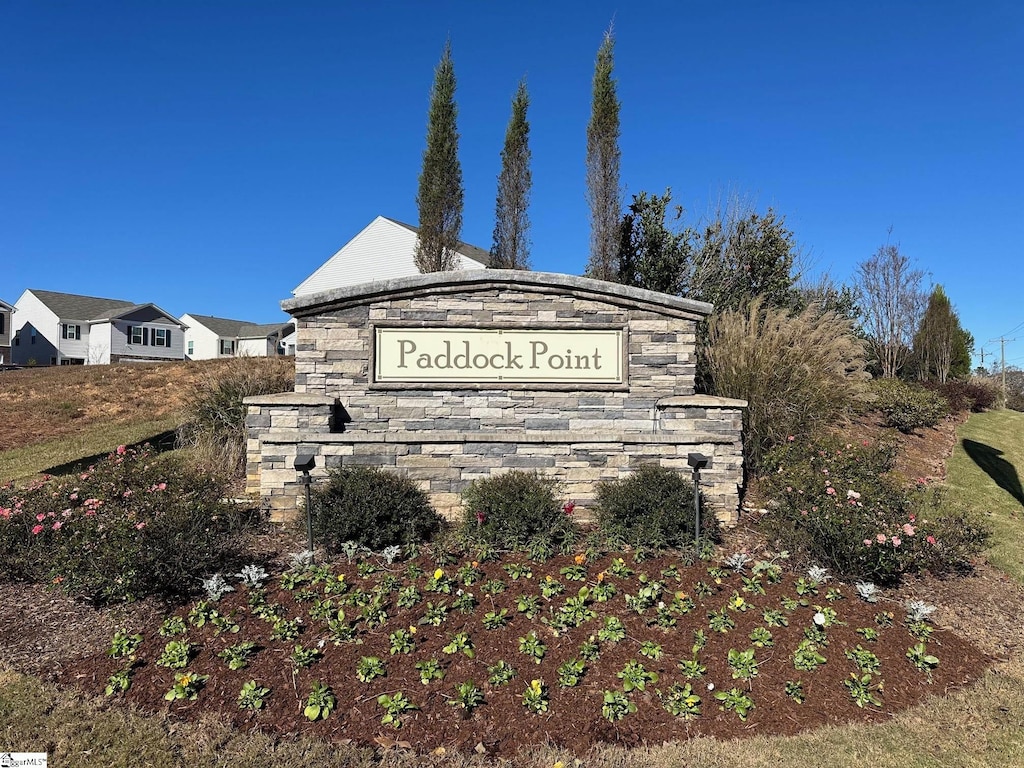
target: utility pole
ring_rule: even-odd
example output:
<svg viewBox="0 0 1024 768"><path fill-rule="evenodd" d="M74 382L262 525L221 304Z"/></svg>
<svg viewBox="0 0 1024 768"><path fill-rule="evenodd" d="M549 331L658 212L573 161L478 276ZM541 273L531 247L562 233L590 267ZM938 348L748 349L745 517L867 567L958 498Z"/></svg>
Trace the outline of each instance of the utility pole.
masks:
<svg viewBox="0 0 1024 768"><path fill-rule="evenodd" d="M1007 339L1004 337L1000 337L997 339L990 340L989 344L998 341L1000 344L1000 361L1002 385L1002 393L1005 402L1006 394L1006 384L1005 351L1005 343L1014 341L1017 339Z"/></svg>

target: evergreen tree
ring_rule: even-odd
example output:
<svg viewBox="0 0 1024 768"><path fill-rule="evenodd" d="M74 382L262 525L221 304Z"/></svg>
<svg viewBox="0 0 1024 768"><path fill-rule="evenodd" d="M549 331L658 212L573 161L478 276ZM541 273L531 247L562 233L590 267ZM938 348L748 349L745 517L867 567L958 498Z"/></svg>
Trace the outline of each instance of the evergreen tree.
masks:
<svg viewBox="0 0 1024 768"><path fill-rule="evenodd" d="M415 253L415 264L422 273L457 269L458 264L457 248L460 240L463 206L463 190L461 166L458 158L457 107L454 99L456 83L449 39L436 70L431 94L426 142L416 201L419 213L419 230Z"/></svg>
<svg viewBox="0 0 1024 768"><path fill-rule="evenodd" d="M610 27L598 51L593 79L592 112L587 131L587 153L586 164L587 198L590 209L591 227L590 255L586 273L590 277L605 280L615 280L615 263L619 242L619 227L622 204L622 193L620 185L619 108L615 82L612 78L614 38Z"/></svg>
<svg viewBox="0 0 1024 768"><path fill-rule="evenodd" d="M930 296L914 340L914 351L918 369L918 375L921 380L935 380L945 384L956 366L956 373L961 375L965 366L969 369L970 352L967 348L967 335L961 327L959 319L941 285L937 285ZM970 342L973 347L973 337Z"/></svg>
<svg viewBox="0 0 1024 768"><path fill-rule="evenodd" d="M633 201L622 220L616 272L617 281L624 284L675 295L682 291L685 264L689 254L688 232L670 230L666 223L668 206L671 201L671 191L667 190L663 196L653 195L643 192L633 197ZM682 216L681 208L677 206L674 218L677 222Z"/></svg>
<svg viewBox="0 0 1024 768"><path fill-rule="evenodd" d="M529 132L530 128L527 118L529 100L525 80L520 83L512 102L512 112L507 128L502 156L502 168L498 180L496 207L496 221L491 252L491 267L506 269L529 269L528 209L532 180L530 166Z"/></svg>

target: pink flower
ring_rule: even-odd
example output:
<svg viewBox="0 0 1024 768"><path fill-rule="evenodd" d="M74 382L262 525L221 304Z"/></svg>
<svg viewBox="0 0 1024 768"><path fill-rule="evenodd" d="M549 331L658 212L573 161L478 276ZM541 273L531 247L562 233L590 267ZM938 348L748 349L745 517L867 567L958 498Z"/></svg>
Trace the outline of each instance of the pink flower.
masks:
<svg viewBox="0 0 1024 768"><path fill-rule="evenodd" d="M147 524L144 522L140 522L136 524L135 525L136 530L140 530L144 528Z"/></svg>
<svg viewBox="0 0 1024 768"><path fill-rule="evenodd" d="M44 527L41 525L37 524L37 525L33 527L31 531L33 535L37 535L42 532L42 531Z"/></svg>
<svg viewBox="0 0 1024 768"><path fill-rule="evenodd" d="M876 539L878 543L885 543L887 537L883 534L879 533L878 535L877 533Z"/></svg>
<svg viewBox="0 0 1024 768"><path fill-rule="evenodd" d="M575 506L574 502L571 501L564 503L563 510L566 515L572 515Z"/></svg>
<svg viewBox="0 0 1024 768"><path fill-rule="evenodd" d="M117 455L124 455L126 452L126 445L119 445L116 450Z"/></svg>
<svg viewBox="0 0 1024 768"><path fill-rule="evenodd" d="M900 546L902 542L900 538L897 536L893 536L891 539L894 548Z"/></svg>
<svg viewBox="0 0 1024 768"><path fill-rule="evenodd" d="M132 494L133 493L131 489L130 489L123 491L122 497L128 499Z"/></svg>
<svg viewBox="0 0 1024 768"><path fill-rule="evenodd" d="M36 515L36 521L41 522L45 519L46 515L42 513L40 513Z"/></svg>
<svg viewBox="0 0 1024 768"><path fill-rule="evenodd" d="M52 528L55 531L60 530L63 524L61 521L57 521L53 523Z"/></svg>
<svg viewBox="0 0 1024 768"><path fill-rule="evenodd" d="M791 435L790 434L787 438L787 441L790 442L794 442L795 440L795 436Z"/></svg>
<svg viewBox="0 0 1024 768"><path fill-rule="evenodd" d="M913 536L915 532L915 528L909 523L905 523L902 527L903 532L908 536Z"/></svg>
<svg viewBox="0 0 1024 768"><path fill-rule="evenodd" d="M851 489L847 490L847 498L853 500L857 500L861 498L861 494Z"/></svg>
<svg viewBox="0 0 1024 768"><path fill-rule="evenodd" d="M483 524L486 518L485 514L481 511L476 511L476 519L479 525Z"/></svg>
<svg viewBox="0 0 1024 768"><path fill-rule="evenodd" d="M69 500L75 501L78 500L79 496L78 492L73 492L73 493L69 495Z"/></svg>
<svg viewBox="0 0 1024 768"><path fill-rule="evenodd" d="M865 546L869 547L873 544L872 543L871 539L864 539L863 542Z"/></svg>
<svg viewBox="0 0 1024 768"><path fill-rule="evenodd" d="M83 481L88 479L89 475L88 473L84 473L80 475L80 480L84 480Z"/></svg>
<svg viewBox="0 0 1024 768"><path fill-rule="evenodd" d="M928 544L932 545L936 545L936 540L934 536L928 535L926 541L927 539Z"/></svg>
<svg viewBox="0 0 1024 768"><path fill-rule="evenodd" d="M167 486L167 482L162 482L157 485L158 490L162 491L166 490Z"/></svg>

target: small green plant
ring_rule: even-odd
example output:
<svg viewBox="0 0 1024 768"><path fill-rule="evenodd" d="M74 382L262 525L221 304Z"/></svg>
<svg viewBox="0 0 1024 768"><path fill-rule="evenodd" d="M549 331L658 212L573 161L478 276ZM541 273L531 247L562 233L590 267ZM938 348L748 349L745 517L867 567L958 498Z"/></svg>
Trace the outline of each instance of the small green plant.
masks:
<svg viewBox="0 0 1024 768"><path fill-rule="evenodd" d="M871 642L875 642L878 640L879 634L878 630L873 627L862 627L855 630L857 634L863 637L865 641Z"/></svg>
<svg viewBox="0 0 1024 768"><path fill-rule="evenodd" d="M482 620L483 627L488 630L497 630L507 625L511 620L507 609L503 608L498 611L490 611L485 614Z"/></svg>
<svg viewBox="0 0 1024 768"><path fill-rule="evenodd" d="M508 586L501 579L491 579L481 584L480 589L483 593L490 595L496 595L505 592Z"/></svg>
<svg viewBox="0 0 1024 768"><path fill-rule="evenodd" d="M478 603L473 593L460 590L457 591L452 603L452 608L464 614L472 613L475 609Z"/></svg>
<svg viewBox="0 0 1024 768"><path fill-rule="evenodd" d="M400 691L392 695L382 694L377 698L378 705L383 708L385 713L381 718L381 725L389 725L396 729L402 728L402 717L409 712L419 708L408 700L403 693Z"/></svg>
<svg viewBox="0 0 1024 768"><path fill-rule="evenodd" d="M810 672L815 670L827 661L826 657L820 654L816 645L808 639L804 639L799 644L794 654L794 666L797 670Z"/></svg>
<svg viewBox="0 0 1024 768"><path fill-rule="evenodd" d="M859 677L855 674L851 673L849 678L843 682L849 691L850 695L854 702L858 707L862 708L870 704L877 707L882 706L882 702L874 693L882 691L883 683L872 684L872 676L869 674L865 674Z"/></svg>
<svg viewBox="0 0 1024 768"><path fill-rule="evenodd" d="M464 711L467 717L478 707L485 703L485 698L482 690L476 686L472 680L468 680L455 686L455 696L447 703L454 707L461 707Z"/></svg>
<svg viewBox="0 0 1024 768"><path fill-rule="evenodd" d="M922 642L908 648L906 656L912 665L919 671L926 673L930 676L931 671L939 665L939 659L936 657L927 653L926 645Z"/></svg>
<svg viewBox="0 0 1024 768"><path fill-rule="evenodd" d="M742 591L755 595L765 595L765 589L762 583L758 578L754 577L741 576L742 584Z"/></svg>
<svg viewBox="0 0 1024 768"><path fill-rule="evenodd" d="M471 659L475 657L475 652L471 638L466 632L458 632L451 636L448 643L441 649L444 653L449 654L462 653L467 657Z"/></svg>
<svg viewBox="0 0 1024 768"><path fill-rule="evenodd" d="M749 634L749 639L754 646L762 648L768 648L774 646L774 638L771 632L766 627L757 627Z"/></svg>
<svg viewBox="0 0 1024 768"><path fill-rule="evenodd" d="M487 668L488 674L488 682L492 685L503 685L508 683L518 675L516 669L503 660L500 660L493 665Z"/></svg>
<svg viewBox="0 0 1024 768"><path fill-rule="evenodd" d="M600 656L600 645L593 634L587 639L582 642L579 649L578 656L585 661L594 661Z"/></svg>
<svg viewBox="0 0 1024 768"><path fill-rule="evenodd" d="M924 621L912 621L907 624L908 632L916 639L922 642L928 641L933 633L933 629L929 624Z"/></svg>
<svg viewBox="0 0 1024 768"><path fill-rule="evenodd" d="M259 686L255 680L249 680L242 685L237 701L239 708L246 709L254 711L262 708L271 691L266 687Z"/></svg>
<svg viewBox="0 0 1024 768"><path fill-rule="evenodd" d="M732 671L732 678L736 679L749 680L758 674L758 664L755 657L755 653L754 649L748 649L744 651L739 651L735 649L730 649L728 653L728 663Z"/></svg>
<svg viewBox="0 0 1024 768"><path fill-rule="evenodd" d="M646 641L641 644L639 651L640 655L655 661L660 660L664 654L662 646L652 641Z"/></svg>
<svg viewBox="0 0 1024 768"><path fill-rule="evenodd" d="M615 643L624 639L626 635L625 628L620 619L615 616L607 616L602 627L598 631L598 640L601 642Z"/></svg>
<svg viewBox="0 0 1024 768"><path fill-rule="evenodd" d="M565 588L563 584L549 575L540 581L539 585L541 594L544 598L549 600L563 592Z"/></svg>
<svg viewBox="0 0 1024 768"><path fill-rule="evenodd" d="M618 590L614 584L603 579L603 573L599 575L599 581L591 587L591 592L595 601L600 602L606 602L616 595Z"/></svg>
<svg viewBox="0 0 1024 768"><path fill-rule="evenodd" d="M217 611L205 600L201 600L194 605L188 614L188 621L193 627L202 628L213 615L217 615Z"/></svg>
<svg viewBox="0 0 1024 768"><path fill-rule="evenodd" d="M882 628L890 628L894 626L894 614L891 612L880 612L875 615L875 621L878 626Z"/></svg>
<svg viewBox="0 0 1024 768"><path fill-rule="evenodd" d="M311 687L311 691L306 701L306 705L303 711L304 716L309 720L314 722L318 720L328 718L336 706L336 698L332 689L327 685L316 680Z"/></svg>
<svg viewBox="0 0 1024 768"><path fill-rule="evenodd" d="M585 671L585 662L581 659L570 659L559 666L557 670L559 685L562 687L574 687L579 684Z"/></svg>
<svg viewBox="0 0 1024 768"><path fill-rule="evenodd" d="M684 685L672 684L665 692L659 692L659 697L665 710L674 716L689 720L700 716L702 700L699 695L695 694L690 683Z"/></svg>
<svg viewBox="0 0 1024 768"><path fill-rule="evenodd" d="M133 667L129 666L121 669L113 673L108 679L104 692L106 696L111 696L117 694L126 692L130 687L131 683L131 678L133 671Z"/></svg>
<svg viewBox="0 0 1024 768"><path fill-rule="evenodd" d="M191 644L186 641L170 641L166 645L162 653L156 662L157 665L171 669L181 669L187 666L195 649Z"/></svg>
<svg viewBox="0 0 1024 768"><path fill-rule="evenodd" d="M681 660L677 665L687 679L697 679L703 676L707 670L706 666L700 663L698 659L694 658L689 660Z"/></svg>
<svg viewBox="0 0 1024 768"><path fill-rule="evenodd" d="M573 565L567 566L560 569L559 573L570 581L582 581L586 578L587 570L583 564L579 563L574 563Z"/></svg>
<svg viewBox="0 0 1024 768"><path fill-rule="evenodd" d="M414 584L410 584L400 590L396 600L396 603L399 608L413 608L419 604L422 599L422 595Z"/></svg>
<svg viewBox="0 0 1024 768"><path fill-rule="evenodd" d="M415 647L415 641L412 632L415 628L408 629L401 629L401 628L389 634L390 650L391 655L411 653Z"/></svg>
<svg viewBox="0 0 1024 768"><path fill-rule="evenodd" d="M863 674L872 674L877 673L880 669L881 663L876 654L868 650L862 648L859 644L855 649L849 649L845 650L845 656L856 665L859 671Z"/></svg>
<svg viewBox="0 0 1024 768"><path fill-rule="evenodd" d="M471 563L467 563L460 567L456 573L456 579L461 582L464 586L471 586L482 579L485 575L476 562Z"/></svg>
<svg viewBox="0 0 1024 768"><path fill-rule="evenodd" d="M292 653L289 658L294 669L304 669L309 667L321 658L323 654L318 648L306 648L301 645L296 645Z"/></svg>
<svg viewBox="0 0 1024 768"><path fill-rule="evenodd" d="M736 624L732 617L729 614L726 608L716 611L709 611L708 616L710 630L722 633L726 633L735 628Z"/></svg>
<svg viewBox="0 0 1024 768"><path fill-rule="evenodd" d="M107 653L112 658L116 659L134 657L135 653L142 644L142 636L139 634L129 635L124 631L117 631L113 636L110 647Z"/></svg>
<svg viewBox="0 0 1024 768"><path fill-rule="evenodd" d="M603 695L602 716L610 722L616 722L637 711L636 705L621 691L604 690Z"/></svg>
<svg viewBox="0 0 1024 768"><path fill-rule="evenodd" d="M534 678L524 692L522 699L524 707L529 711L535 714L542 714L548 710L549 702L548 691L542 680Z"/></svg>
<svg viewBox="0 0 1024 768"><path fill-rule="evenodd" d="M169 701L172 701L181 699L196 700L199 692L209 677L208 675L202 675L189 672L184 673L179 673L174 676L174 682L170 690L165 693L164 698Z"/></svg>
<svg viewBox="0 0 1024 768"><path fill-rule="evenodd" d="M435 658L415 663L416 668L419 673L420 680L423 685L429 685L431 682L444 680L445 673L439 660Z"/></svg>
<svg viewBox="0 0 1024 768"><path fill-rule="evenodd" d="M617 673L617 677L623 681L623 690L628 693L634 690L645 691L647 683L656 683L659 678L658 674L652 671L646 670L642 663L632 659L625 664L622 670Z"/></svg>
<svg viewBox="0 0 1024 768"><path fill-rule="evenodd" d="M251 641L244 641L228 647L217 653L218 657L225 660L229 669L234 670L239 670L246 667L249 660L256 651L257 647L256 643Z"/></svg>
<svg viewBox="0 0 1024 768"><path fill-rule="evenodd" d="M367 683L376 678L386 676L386 670L384 665L380 658L376 657L361 657L356 666L356 677L360 682Z"/></svg>
<svg viewBox="0 0 1024 768"><path fill-rule="evenodd" d="M512 580L525 579L532 579L533 573L532 568L527 563L506 563L503 567L506 572Z"/></svg>
<svg viewBox="0 0 1024 768"><path fill-rule="evenodd" d="M418 624L423 625L439 626L444 622L447 617L448 611L448 605L445 601L436 605L432 602L428 602L424 615L420 618Z"/></svg>
<svg viewBox="0 0 1024 768"><path fill-rule="evenodd" d="M533 630L524 637L519 637L519 648L520 652L528 656L537 664L541 663L547 651L547 646L542 642Z"/></svg>
<svg viewBox="0 0 1024 768"><path fill-rule="evenodd" d="M693 639L692 652L695 656L701 652L706 647L708 639L707 634L699 627L693 630Z"/></svg>
<svg viewBox="0 0 1024 768"><path fill-rule="evenodd" d="M805 700L805 694L803 684L803 682L798 680L796 681L788 680L784 686L784 691L786 695L798 704L802 704Z"/></svg>
<svg viewBox="0 0 1024 768"><path fill-rule="evenodd" d="M291 619L279 618L272 623L271 637L277 640L288 641L296 639L299 635L301 631L301 625L298 619Z"/></svg>
<svg viewBox="0 0 1024 768"><path fill-rule="evenodd" d="M165 619L158 631L159 635L163 637L171 637L183 634L187 631L187 626L183 617L176 615L172 615Z"/></svg>
<svg viewBox="0 0 1024 768"><path fill-rule="evenodd" d="M735 688L728 691L722 691L714 694L715 699L718 700L720 709L724 711L733 711L739 718L742 722L746 720L750 710L755 706L753 700L747 695Z"/></svg>
<svg viewBox="0 0 1024 768"><path fill-rule="evenodd" d="M788 626L788 619L782 611L775 609L764 609L763 614L763 620L768 627L783 627Z"/></svg>
<svg viewBox="0 0 1024 768"><path fill-rule="evenodd" d="M617 577L625 579L633 575L634 571L626 565L624 559L619 557L613 559L609 567L608 571Z"/></svg>
<svg viewBox="0 0 1024 768"><path fill-rule="evenodd" d="M540 607L539 598L535 596L520 595L517 599L516 603L517 611L524 614L529 619L534 619L540 612Z"/></svg>

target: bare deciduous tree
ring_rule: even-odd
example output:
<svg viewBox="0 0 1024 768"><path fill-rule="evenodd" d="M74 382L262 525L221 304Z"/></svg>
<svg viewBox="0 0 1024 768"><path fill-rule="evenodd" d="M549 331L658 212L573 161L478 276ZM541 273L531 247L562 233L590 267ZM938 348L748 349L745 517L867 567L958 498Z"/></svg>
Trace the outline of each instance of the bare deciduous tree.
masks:
<svg viewBox="0 0 1024 768"><path fill-rule="evenodd" d="M860 295L864 330L868 338L868 343L884 378L895 378L904 367L912 354L913 339L923 311L926 298L921 288L924 271L913 269L910 259L901 252L898 245L885 244L872 257L857 266L857 285Z"/></svg>

